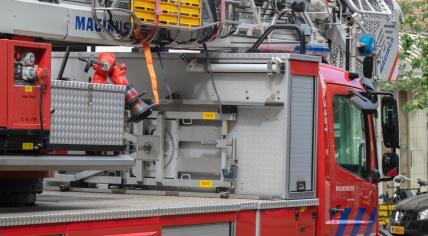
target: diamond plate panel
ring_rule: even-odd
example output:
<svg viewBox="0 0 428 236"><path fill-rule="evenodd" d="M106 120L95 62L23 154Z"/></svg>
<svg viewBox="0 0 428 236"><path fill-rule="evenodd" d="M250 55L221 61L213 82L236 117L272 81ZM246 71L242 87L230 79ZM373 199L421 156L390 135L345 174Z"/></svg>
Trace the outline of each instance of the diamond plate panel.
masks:
<svg viewBox="0 0 428 236"><path fill-rule="evenodd" d="M235 212L260 209L271 209L305 207L316 206L320 203L318 199L284 200L266 200L207 198L201 197L187 197L167 196L145 195L121 194L66 192L44 192L39 198L37 206L32 206L31 210L23 211L22 208L8 208L0 210L0 227L27 225L54 224L59 223L125 219L164 216L177 215L204 214L220 212Z"/></svg>
<svg viewBox="0 0 428 236"><path fill-rule="evenodd" d="M125 86L119 86L108 84L96 84L72 81L62 81L54 80L52 83L52 89L51 108L53 112L51 116L51 123L50 144L73 145L118 146L123 145L125 102Z"/></svg>

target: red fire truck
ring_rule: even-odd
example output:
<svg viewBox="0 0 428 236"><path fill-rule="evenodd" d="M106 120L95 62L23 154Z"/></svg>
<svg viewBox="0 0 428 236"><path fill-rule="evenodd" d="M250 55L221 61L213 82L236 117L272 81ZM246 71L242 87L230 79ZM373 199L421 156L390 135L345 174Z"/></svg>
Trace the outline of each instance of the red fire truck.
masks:
<svg viewBox="0 0 428 236"><path fill-rule="evenodd" d="M378 233L377 211L378 197L377 184L381 181L376 150L374 119L377 114L376 100L382 95L381 106L385 141L397 145L397 110L395 101L390 94L372 90L367 80L361 79L341 69L317 62L294 59L290 61L290 76L308 76L316 78L317 88L316 118L317 122L315 179L316 193L313 197L284 200L273 199L257 200L232 195L232 199L206 197L156 196L138 195L138 191L127 190L131 195L120 195L97 193L74 193L48 192L41 196L37 205L30 208L5 208L0 214L0 223L3 227L1 233L7 235L162 235L203 235L244 235L374 235ZM398 163L397 157L393 152L384 154L382 158L383 172L391 177L397 173ZM359 158L348 158L352 154Z"/></svg>
<svg viewBox="0 0 428 236"><path fill-rule="evenodd" d="M330 1L271 0L267 1L205 1L193 0L171 1L56 1L6 0L0 12L7 19L1 23L0 60L0 90L5 98L1 104L0 200L7 208L0 208L0 235L302 235L390 235L378 228L378 183L391 179L399 173L398 142L399 135L397 102L391 92L375 90L373 79L390 79L396 77L399 9L394 0L363 1L358 4L352 0ZM96 45L116 45L137 46L132 53L121 54L86 52L81 48ZM42 190L42 179L53 176L53 171L59 171L53 181L69 183L71 192L48 191L35 198ZM155 46L195 50L200 52L182 54L164 53L158 48L158 59L151 58ZM381 154L380 130L387 152ZM51 44L55 51L67 48L63 54L51 53ZM152 88L145 96L137 93L143 89ZM32 206L14 207L17 203ZM99 187L82 189L82 185ZM36 10L45 14L35 17ZM146 66L135 64L145 60ZM95 72L88 80L87 72Z"/></svg>

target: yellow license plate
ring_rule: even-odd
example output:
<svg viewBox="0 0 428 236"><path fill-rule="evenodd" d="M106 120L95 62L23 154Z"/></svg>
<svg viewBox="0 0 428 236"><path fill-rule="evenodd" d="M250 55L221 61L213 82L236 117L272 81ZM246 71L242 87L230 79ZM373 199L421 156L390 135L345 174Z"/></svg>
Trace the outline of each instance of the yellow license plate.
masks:
<svg viewBox="0 0 428 236"><path fill-rule="evenodd" d="M394 234L397 234L404 235L405 232L404 227L400 226L391 226L390 228L390 232Z"/></svg>

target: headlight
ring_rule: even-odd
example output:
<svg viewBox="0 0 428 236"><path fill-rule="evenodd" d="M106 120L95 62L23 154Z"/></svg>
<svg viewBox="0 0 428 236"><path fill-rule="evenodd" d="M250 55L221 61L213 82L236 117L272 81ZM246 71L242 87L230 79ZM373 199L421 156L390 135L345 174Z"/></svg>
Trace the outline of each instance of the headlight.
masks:
<svg viewBox="0 0 428 236"><path fill-rule="evenodd" d="M426 209L421 211L420 211L418 215L417 219L420 220L428 219L428 209Z"/></svg>
<svg viewBox="0 0 428 236"><path fill-rule="evenodd" d="M400 223L402 218L404 214L404 212L399 211L395 211L395 214L393 216L393 222L398 223Z"/></svg>

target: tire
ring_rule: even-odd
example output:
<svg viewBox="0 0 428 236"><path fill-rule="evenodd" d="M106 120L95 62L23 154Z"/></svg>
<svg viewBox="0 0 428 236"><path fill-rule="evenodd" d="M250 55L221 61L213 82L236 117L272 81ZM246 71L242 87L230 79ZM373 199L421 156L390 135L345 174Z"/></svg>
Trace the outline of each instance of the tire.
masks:
<svg viewBox="0 0 428 236"><path fill-rule="evenodd" d="M11 179L2 179L0 182L0 206L25 206L34 205L36 201L36 194L41 193L43 189L43 179L21 179L17 180Z"/></svg>

